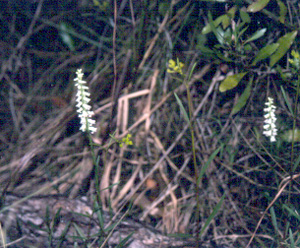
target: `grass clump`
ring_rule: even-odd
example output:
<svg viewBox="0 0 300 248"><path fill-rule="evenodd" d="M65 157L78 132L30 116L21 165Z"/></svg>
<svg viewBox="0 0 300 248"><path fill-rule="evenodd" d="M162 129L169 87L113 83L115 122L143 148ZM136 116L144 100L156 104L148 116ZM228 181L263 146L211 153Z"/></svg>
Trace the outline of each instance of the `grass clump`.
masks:
<svg viewBox="0 0 300 248"><path fill-rule="evenodd" d="M22 6L12 2L2 9L1 73L0 134L0 172L3 198L9 192L25 196L57 194L72 199L84 196L105 212L124 213L130 208L129 215L152 224L157 229L166 233L182 233L190 235L199 244L207 240L211 245L226 244L231 247L297 247L299 173L299 129L298 125L299 73L298 31L299 15L295 1L284 0L264 5L249 1L227 5L218 1L170 2L162 1L117 3L106 1L68 1L58 8L40 3L27 3ZM91 220L97 216L101 239L97 240L97 245L103 245L114 225L105 230L100 212L94 210ZM94 241L78 227L74 227L77 235L88 246ZM48 231L50 244L55 227L55 218L49 222ZM59 210L53 214L59 217Z"/></svg>

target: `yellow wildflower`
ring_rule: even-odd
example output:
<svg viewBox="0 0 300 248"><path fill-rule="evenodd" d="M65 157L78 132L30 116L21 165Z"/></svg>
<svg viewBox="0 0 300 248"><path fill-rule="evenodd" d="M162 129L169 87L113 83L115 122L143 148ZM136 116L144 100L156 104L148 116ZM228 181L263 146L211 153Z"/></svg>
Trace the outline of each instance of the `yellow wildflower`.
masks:
<svg viewBox="0 0 300 248"><path fill-rule="evenodd" d="M184 64L177 59L176 63L175 61L171 59L170 61L169 59L169 63L168 67L169 67L167 70L168 73L178 73L182 75L183 75L182 69L184 66Z"/></svg>
<svg viewBox="0 0 300 248"><path fill-rule="evenodd" d="M300 69L300 55L298 51L292 50L291 54L293 57L293 59L289 59L288 61L297 69Z"/></svg>
<svg viewBox="0 0 300 248"><path fill-rule="evenodd" d="M133 145L133 143L131 139L132 135L131 134L127 134L127 136L123 138L122 139L122 140L119 145L121 147L125 146L124 145L124 144L129 145Z"/></svg>

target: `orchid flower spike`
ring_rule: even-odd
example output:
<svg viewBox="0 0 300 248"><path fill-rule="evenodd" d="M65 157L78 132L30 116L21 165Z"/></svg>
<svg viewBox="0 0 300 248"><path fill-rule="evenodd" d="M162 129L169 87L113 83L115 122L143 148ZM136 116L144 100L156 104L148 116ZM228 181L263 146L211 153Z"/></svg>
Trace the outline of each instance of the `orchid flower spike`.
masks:
<svg viewBox="0 0 300 248"><path fill-rule="evenodd" d="M80 130L84 132L88 132L93 133L97 130L94 126L95 122L96 121L90 118L95 114L93 113L95 112L91 111L91 107L89 104L90 100L89 95L90 97L90 93L88 91L88 86L86 86L86 81L83 80L83 76L82 69L78 69L76 73L77 77L73 80L76 82L75 85L77 87L77 91L76 98L77 106L76 104L78 115L79 117L81 122L81 126Z"/></svg>

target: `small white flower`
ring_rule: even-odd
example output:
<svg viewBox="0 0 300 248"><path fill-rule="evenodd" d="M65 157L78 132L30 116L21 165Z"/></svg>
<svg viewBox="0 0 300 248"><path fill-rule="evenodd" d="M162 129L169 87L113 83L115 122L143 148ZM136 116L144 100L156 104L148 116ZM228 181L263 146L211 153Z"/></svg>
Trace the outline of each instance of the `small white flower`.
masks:
<svg viewBox="0 0 300 248"><path fill-rule="evenodd" d="M76 82L75 85L77 88L77 92L76 96L77 106L76 104L78 115L81 121L81 126L80 130L84 132L88 132L93 133L97 130L94 126L95 122L96 121L90 118L95 114L93 113L95 112L91 111L91 107L89 104L90 99L89 98L90 94L88 91L88 86L86 86L86 81L83 81L83 76L82 69L78 69L76 72L77 76L74 80Z"/></svg>
<svg viewBox="0 0 300 248"><path fill-rule="evenodd" d="M270 141L273 142L277 141L276 140L277 130L276 125L275 121L276 122L275 110L276 108L273 104L273 99L269 97L268 98L268 102L265 103L267 107L264 108L265 113L264 117L265 119L264 123L266 124L263 127L264 131L263 134L268 137L270 137Z"/></svg>

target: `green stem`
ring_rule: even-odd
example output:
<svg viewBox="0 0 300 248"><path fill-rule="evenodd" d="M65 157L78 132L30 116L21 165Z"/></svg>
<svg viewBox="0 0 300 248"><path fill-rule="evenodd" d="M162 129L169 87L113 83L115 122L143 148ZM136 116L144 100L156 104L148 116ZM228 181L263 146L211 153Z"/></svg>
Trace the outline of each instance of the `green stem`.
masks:
<svg viewBox="0 0 300 248"><path fill-rule="evenodd" d="M193 162L194 166L194 176L196 185L195 189L196 201L196 213L195 215L197 227L196 230L196 237L197 247L200 247L199 238L200 240L200 201L199 203L200 190L198 186L198 180L199 176L197 163L196 159L195 142L195 138L193 124L194 124L193 117L193 109L190 91L189 87L187 83L185 83L185 84L187 91L188 104L189 114L189 120L190 118L189 124L189 128L191 133L192 143Z"/></svg>
<svg viewBox="0 0 300 248"><path fill-rule="evenodd" d="M298 74L297 86L296 91L295 108L294 106L293 121L292 138L291 158L291 168L290 173L291 179L295 171L295 166L293 166L294 158L294 151L295 137L296 121L297 108L299 95L299 87L300 79ZM289 193L290 191L291 192L293 182L291 180L291 183L289 185ZM290 193L288 195L288 203L290 206L291 195Z"/></svg>
<svg viewBox="0 0 300 248"><path fill-rule="evenodd" d="M99 174L99 166L95 152L94 146L95 146L94 142L93 141L90 133L88 133L89 143L90 149L91 147L91 151L93 163L95 167L95 185L97 197L97 200L99 204L101 203L100 198L100 191Z"/></svg>
<svg viewBox="0 0 300 248"><path fill-rule="evenodd" d="M296 93L295 108L294 106L293 120L293 124L292 141L291 158L291 172L294 173L295 169L293 166L294 156L294 146L295 140L294 138L296 126L296 119L297 109L299 94L299 87L300 79L298 75L297 86Z"/></svg>

